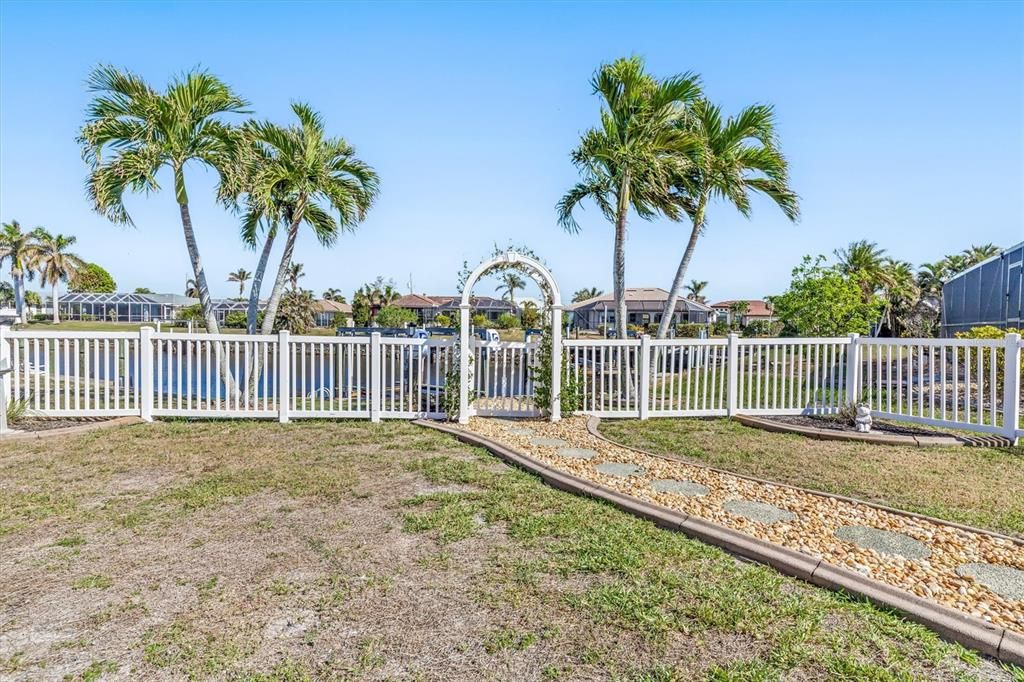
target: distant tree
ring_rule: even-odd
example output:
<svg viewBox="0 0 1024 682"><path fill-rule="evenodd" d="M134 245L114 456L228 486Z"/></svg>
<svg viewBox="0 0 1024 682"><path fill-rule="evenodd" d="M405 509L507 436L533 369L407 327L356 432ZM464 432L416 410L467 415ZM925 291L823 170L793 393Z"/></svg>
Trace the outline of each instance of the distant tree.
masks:
<svg viewBox="0 0 1024 682"><path fill-rule="evenodd" d="M937 297L941 296L943 282L948 275L948 266L943 259L935 263L923 263L917 273L917 283L922 295L926 296Z"/></svg>
<svg viewBox="0 0 1024 682"><path fill-rule="evenodd" d="M963 254L967 261L967 268L999 254L1001 252L1001 248L991 243L978 246L973 244L970 248L964 250Z"/></svg>
<svg viewBox="0 0 1024 682"><path fill-rule="evenodd" d="M855 333L866 334L870 332L872 322L877 320L883 304L877 296L865 301L859 283L833 267L826 267L823 255L813 259L806 255L801 264L793 270L790 286L785 293L770 298L774 313L783 326L783 335L794 336L829 337Z"/></svg>
<svg viewBox="0 0 1024 682"><path fill-rule="evenodd" d="M116 282L106 269L94 263L86 263L75 272L69 283L68 291L75 292L115 293L117 289Z"/></svg>
<svg viewBox="0 0 1024 682"><path fill-rule="evenodd" d="M10 261L10 272L13 282L16 312L22 323L27 322L27 312L25 304L25 281L34 279L35 273L29 264L37 248L34 232L30 231L23 231L18 221L14 220L9 223L3 224L0 234L0 265L5 261Z"/></svg>
<svg viewBox="0 0 1024 682"><path fill-rule="evenodd" d="M295 334L305 334L315 325L316 305L312 292L308 290L295 291L290 289L282 296L275 323L274 331L286 329Z"/></svg>
<svg viewBox="0 0 1024 682"><path fill-rule="evenodd" d="M385 281L383 277L379 276L373 282L366 284L354 293L353 300L353 316L362 327L375 321L378 312L383 308L389 306L401 296L395 288L394 280ZM360 324L360 319L365 320Z"/></svg>
<svg viewBox="0 0 1024 682"><path fill-rule="evenodd" d="M603 291L595 287L591 287L589 288L582 288L573 293L572 302L576 303L603 295Z"/></svg>
<svg viewBox="0 0 1024 682"><path fill-rule="evenodd" d="M138 294L153 294L154 292L148 288L144 287L138 287L134 289L133 293Z"/></svg>
<svg viewBox="0 0 1024 682"><path fill-rule="evenodd" d="M885 249L879 247L876 243L865 240L853 241L845 248L839 249L834 252L838 260L837 268L838 272L854 281L861 290L862 299L866 302L871 300L879 290L887 286L890 282L887 266L888 260Z"/></svg>
<svg viewBox="0 0 1024 682"><path fill-rule="evenodd" d="M59 286L61 282L67 282L84 266L84 262L75 254L68 251L76 242L76 237L59 234L53 235L42 227L38 227L32 233L37 245L32 254L29 264L32 269L39 271L43 283L50 285L52 289L52 322L57 325L60 321L58 309L59 299Z"/></svg>
<svg viewBox="0 0 1024 682"><path fill-rule="evenodd" d="M286 271L287 280L290 286L292 291L299 291L299 279L305 277L304 266L300 263L292 262L289 266Z"/></svg>
<svg viewBox="0 0 1024 682"><path fill-rule="evenodd" d="M417 321L417 314L411 310L388 305L382 308L377 312L375 320L379 326L389 328L398 328L405 327Z"/></svg>
<svg viewBox="0 0 1024 682"><path fill-rule="evenodd" d="M325 300L334 301L340 303L346 303L346 297L340 289L334 288L330 288L323 292L322 297Z"/></svg>
<svg viewBox="0 0 1024 682"><path fill-rule="evenodd" d="M515 291L524 289L526 285L525 280L515 272L509 271L503 273L501 277L501 283L495 291L504 292L501 298L506 299L514 305L515 303Z"/></svg>
<svg viewBox="0 0 1024 682"><path fill-rule="evenodd" d="M252 274L243 268L240 268L236 271L229 273L227 280L229 282L239 283L239 298L243 297L246 283L252 278Z"/></svg>
<svg viewBox="0 0 1024 682"><path fill-rule="evenodd" d="M0 306L8 307L15 305L15 293L12 284L7 282L0 282Z"/></svg>
<svg viewBox="0 0 1024 682"><path fill-rule="evenodd" d="M525 301L521 308L522 323L524 328L536 328L540 325L541 315L537 305L532 301Z"/></svg>
<svg viewBox="0 0 1024 682"><path fill-rule="evenodd" d="M625 265L625 244L628 218L631 208L639 218L648 220L662 214L674 221L683 215L678 195L673 188L674 181L682 176L690 164L690 155L696 147L692 138L679 127L688 114L686 108L700 96L699 78L689 73L658 80L646 73L644 61L637 56L601 65L592 79L593 92L602 98L600 125L585 132L570 158L583 178L564 195L557 205L558 221L566 231L577 233L580 227L573 216L574 209L589 198L606 219L614 224L613 288L618 338L626 338Z"/></svg>
<svg viewBox="0 0 1024 682"><path fill-rule="evenodd" d="M42 307L43 301L39 292L32 290L27 290L24 294L24 301L26 306L37 309Z"/></svg>
<svg viewBox="0 0 1024 682"><path fill-rule="evenodd" d="M692 300L701 303L706 303L706 298L702 293L709 283L708 281L700 281L693 279L686 285L687 297Z"/></svg>
<svg viewBox="0 0 1024 682"><path fill-rule="evenodd" d="M732 302L729 307L731 322L733 328L738 328L742 326L742 320L744 316L748 314L750 308L748 300L738 300Z"/></svg>

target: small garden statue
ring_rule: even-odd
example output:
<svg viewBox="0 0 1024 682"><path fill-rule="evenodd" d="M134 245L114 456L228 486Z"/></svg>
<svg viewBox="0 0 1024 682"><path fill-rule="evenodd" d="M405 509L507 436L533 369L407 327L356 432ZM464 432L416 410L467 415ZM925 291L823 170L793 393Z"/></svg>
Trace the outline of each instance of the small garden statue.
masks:
<svg viewBox="0 0 1024 682"><path fill-rule="evenodd" d="M860 433L868 433L871 429L872 421L871 410L867 405L861 404L857 406L855 421L856 431Z"/></svg>

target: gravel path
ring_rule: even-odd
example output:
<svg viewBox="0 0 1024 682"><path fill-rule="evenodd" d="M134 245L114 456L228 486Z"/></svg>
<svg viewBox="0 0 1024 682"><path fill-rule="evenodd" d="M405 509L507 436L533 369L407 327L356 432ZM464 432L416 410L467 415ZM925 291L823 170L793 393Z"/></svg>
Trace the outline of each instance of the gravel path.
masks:
<svg viewBox="0 0 1024 682"><path fill-rule="evenodd" d="M588 433L585 417L573 417L557 422L473 418L466 429L526 453L552 467L637 498L683 512L860 572L867 576L1024 634L1024 547L1012 541L943 524L895 514L864 505L722 473L699 466L636 452L607 442Z"/></svg>

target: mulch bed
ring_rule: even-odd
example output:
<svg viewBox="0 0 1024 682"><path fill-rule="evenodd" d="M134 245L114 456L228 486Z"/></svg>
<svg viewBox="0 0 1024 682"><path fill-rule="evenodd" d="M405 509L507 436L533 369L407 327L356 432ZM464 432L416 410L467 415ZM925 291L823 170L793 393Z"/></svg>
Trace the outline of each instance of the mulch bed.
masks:
<svg viewBox="0 0 1024 682"><path fill-rule="evenodd" d="M832 430L853 433L857 433L855 426L844 419L832 416L818 416L795 415L791 416L766 416L760 418L770 421L798 426ZM878 420L872 422L871 432L896 435L919 436L943 436L958 437L955 433Z"/></svg>
<svg viewBox="0 0 1024 682"><path fill-rule="evenodd" d="M39 432L110 421L111 417L69 418L61 418L57 417L43 418L36 418L23 418L8 424L10 429L22 432Z"/></svg>

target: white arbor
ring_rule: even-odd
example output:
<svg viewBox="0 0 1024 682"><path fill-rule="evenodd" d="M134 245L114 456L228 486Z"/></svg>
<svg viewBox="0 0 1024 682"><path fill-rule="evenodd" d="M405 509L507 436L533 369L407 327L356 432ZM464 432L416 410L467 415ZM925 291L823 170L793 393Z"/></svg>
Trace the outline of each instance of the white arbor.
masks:
<svg viewBox="0 0 1024 682"><path fill-rule="evenodd" d="M560 404L562 345L562 304L558 286L549 270L538 261L528 256L513 251L509 251L480 264L469 276L464 287L460 308L460 396L459 423L467 424L471 413L470 386L472 380L470 362L471 293L473 287L482 276L494 268L511 265L522 265L529 276L548 292L550 299L552 350L552 365L550 418L552 422L560 420Z"/></svg>

